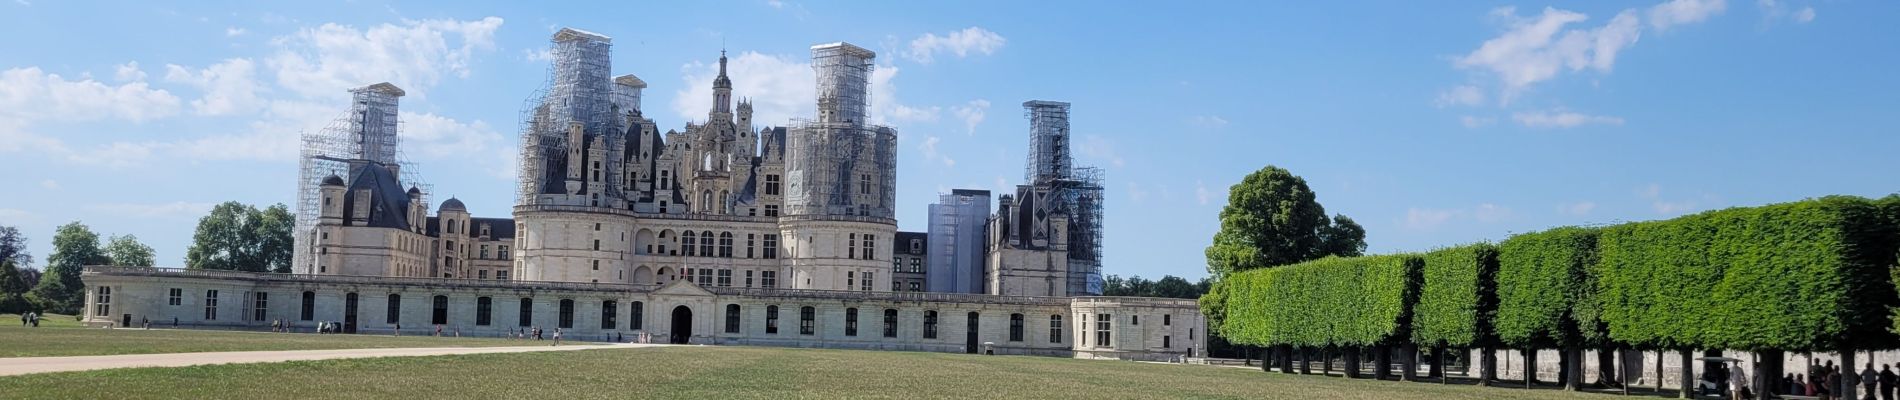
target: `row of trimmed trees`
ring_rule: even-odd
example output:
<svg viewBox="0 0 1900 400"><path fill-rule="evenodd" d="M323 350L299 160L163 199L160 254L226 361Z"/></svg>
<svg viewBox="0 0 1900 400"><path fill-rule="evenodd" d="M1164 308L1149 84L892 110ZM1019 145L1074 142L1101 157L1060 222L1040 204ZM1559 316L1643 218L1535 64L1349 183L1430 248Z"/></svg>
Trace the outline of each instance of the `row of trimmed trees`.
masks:
<svg viewBox="0 0 1900 400"><path fill-rule="evenodd" d="M1877 199L1835 196L1790 203L1712 211L1672 219L1592 228L1564 227L1514 236L1496 245L1481 243L1423 253L1323 259L1233 273L1216 283L1223 315L1215 326L1220 335L1236 343L1273 347L1283 371L1290 371L1291 356L1311 349L1344 351L1349 366L1362 351L1413 359L1420 348L1431 350L1442 364L1445 349L1481 348L1482 382L1489 385L1496 365L1492 349L1523 349L1530 369L1537 349L1560 349L1563 381L1573 390L1581 388L1583 349L1598 349L1603 369L1621 365L1607 357L1617 351L1639 350L1678 351L1686 368L1694 350L1741 350L1761 355L1754 377L1780 377L1783 352L1838 352L1849 367L1855 351L1900 348L1893 310L1900 304L1894 278L1900 236L1900 195ZM1416 368L1404 368L1402 375L1408 379ZM1682 382L1694 381L1685 367ZM1628 375L1611 370L1601 376Z"/></svg>

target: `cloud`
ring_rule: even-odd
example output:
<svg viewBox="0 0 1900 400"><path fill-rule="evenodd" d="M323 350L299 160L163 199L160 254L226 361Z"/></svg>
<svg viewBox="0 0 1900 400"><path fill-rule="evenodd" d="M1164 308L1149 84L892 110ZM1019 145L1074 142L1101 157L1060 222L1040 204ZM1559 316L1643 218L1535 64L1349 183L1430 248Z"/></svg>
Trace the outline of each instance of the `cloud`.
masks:
<svg viewBox="0 0 1900 400"><path fill-rule="evenodd" d="M173 116L179 112L181 100L163 89L154 89L144 82L131 82L116 86L104 84L87 78L69 80L57 74L48 74L35 67L10 69L0 73L0 116L28 121L47 120L74 121L86 121L115 119L139 122Z"/></svg>
<svg viewBox="0 0 1900 400"><path fill-rule="evenodd" d="M975 127L985 121L987 109L991 106L990 102L984 99L974 99L963 105L956 106L952 108L952 113L959 118L963 120L968 135L973 135Z"/></svg>
<svg viewBox="0 0 1900 400"><path fill-rule="evenodd" d="M1612 71L1618 53L1639 40L1641 27L1635 10L1626 10L1616 15L1604 25L1593 29L1565 29L1569 25L1587 20L1586 14L1546 7L1542 14L1529 18L1517 16L1515 7L1503 7L1494 10L1491 16L1505 22L1507 30L1498 37L1485 41L1479 48L1454 60L1454 66L1463 69L1476 69L1494 74L1502 86L1501 102L1507 104L1521 91L1536 83L1551 79L1566 71L1574 72L1589 69L1604 73Z"/></svg>
<svg viewBox="0 0 1900 400"><path fill-rule="evenodd" d="M1127 184L1129 197L1132 203L1141 204L1147 199L1150 194L1148 190L1143 189L1137 182L1130 182Z"/></svg>
<svg viewBox="0 0 1900 400"><path fill-rule="evenodd" d="M1513 119L1524 126L1532 128L1572 128L1588 124L1621 125L1625 122L1621 117L1589 115L1557 109L1555 110L1520 112L1513 114Z"/></svg>
<svg viewBox="0 0 1900 400"><path fill-rule="evenodd" d="M1220 129L1226 127L1229 123L1229 121L1217 115L1202 115L1190 117L1188 121L1189 124L1203 129L1214 130Z"/></svg>
<svg viewBox="0 0 1900 400"><path fill-rule="evenodd" d="M937 53L952 54L959 58L963 58L973 53L992 54L1005 45L1007 40L1000 35L979 27L971 27L958 31L954 31L944 36L939 36L933 33L926 33L909 42L909 49L901 54L905 57L922 64L932 64Z"/></svg>
<svg viewBox="0 0 1900 400"><path fill-rule="evenodd" d="M1462 116L1460 118L1460 123L1467 128L1479 128L1488 126L1496 122L1496 118L1492 117Z"/></svg>
<svg viewBox="0 0 1900 400"><path fill-rule="evenodd" d="M784 1L778 0L767 0L766 3L767 5L777 9L782 9L785 5Z"/></svg>
<svg viewBox="0 0 1900 400"><path fill-rule="evenodd" d="M55 180L51 179L47 179L40 182L40 186L45 189L56 190L61 188L60 184Z"/></svg>
<svg viewBox="0 0 1900 400"><path fill-rule="evenodd" d="M938 153L937 146L941 140L938 136L928 136L924 142L919 144L918 148L923 155L926 161L935 161L940 160L944 163L945 167L955 167L956 161L947 156L944 156Z"/></svg>
<svg viewBox="0 0 1900 400"><path fill-rule="evenodd" d="M1778 0L1757 0L1758 7L1761 9L1764 21L1770 23L1777 22L1784 19L1792 20L1798 23L1810 23L1815 17L1815 9L1811 6L1805 6L1791 12L1786 5Z"/></svg>
<svg viewBox="0 0 1900 400"><path fill-rule="evenodd" d="M1793 17L1797 22L1806 23L1813 21L1815 17L1815 10L1810 6L1801 9L1794 13Z"/></svg>
<svg viewBox="0 0 1900 400"><path fill-rule="evenodd" d="M242 114L252 113L263 105L257 93L262 86L255 77L255 65L251 60L243 58L231 58L196 72L178 65L167 65L166 82L185 84L199 89L205 94L199 99L190 102L195 113L208 116Z"/></svg>
<svg viewBox="0 0 1900 400"><path fill-rule="evenodd" d="M1435 105L1441 108L1453 106L1477 106L1483 104L1485 100L1485 96L1482 90L1475 86L1469 85L1461 85L1441 93L1438 98L1434 101Z"/></svg>
<svg viewBox="0 0 1900 400"><path fill-rule="evenodd" d="M1196 183L1196 197L1199 204L1205 206L1211 203L1213 194L1206 186L1203 181L1197 180Z"/></svg>
<svg viewBox="0 0 1900 400"><path fill-rule="evenodd" d="M1081 155L1103 161L1118 168L1124 166L1125 162L1121 155L1116 151L1115 146L1113 142L1098 135L1087 135L1082 142L1076 149Z"/></svg>
<svg viewBox="0 0 1900 400"><path fill-rule="evenodd" d="M445 75L467 78L470 62L477 54L494 48L494 33L503 23L503 19L493 16L473 21L447 20L404 20L401 25L384 24L360 30L350 26L329 23L313 28L304 28L291 35L272 40L281 49L266 62L276 70L278 85L311 98L339 98L347 95L344 90L380 82L389 82L405 89L410 96L421 97Z"/></svg>
<svg viewBox="0 0 1900 400"><path fill-rule="evenodd" d="M544 63L551 62L553 59L552 47L544 47L542 48L536 48L522 49L523 59L530 62L537 62Z"/></svg>
<svg viewBox="0 0 1900 400"><path fill-rule="evenodd" d="M226 37L234 37L241 36L247 33L247 30L243 28L233 27L228 27L225 31Z"/></svg>
<svg viewBox="0 0 1900 400"><path fill-rule="evenodd" d="M1452 219L1459 212L1452 210L1430 209L1418 208L1414 207L1407 210L1404 224L1406 228L1417 230L1432 230Z"/></svg>
<svg viewBox="0 0 1900 400"><path fill-rule="evenodd" d="M938 106L912 107L899 104L893 104L892 109L888 112L889 118L893 121L928 122L934 122L938 120L942 110L942 108Z"/></svg>
<svg viewBox="0 0 1900 400"><path fill-rule="evenodd" d="M1560 214L1579 216L1587 215L1595 209L1597 204L1590 201L1581 201L1581 202L1562 204L1558 205L1557 209Z"/></svg>
<svg viewBox="0 0 1900 400"><path fill-rule="evenodd" d="M1664 31L1673 26L1701 22L1726 10L1726 0L1671 0L1651 7L1648 12L1650 25L1659 31Z"/></svg>
<svg viewBox="0 0 1900 400"><path fill-rule="evenodd" d="M488 148L502 143L503 136L482 120L465 123L431 113L421 113L401 112L400 119L403 125L400 133L404 148L420 150L409 153L425 158L461 158L468 155L481 154Z"/></svg>
<svg viewBox="0 0 1900 400"><path fill-rule="evenodd" d="M90 210L124 217L137 218L197 218L207 213L215 205L212 203L178 202L149 204L127 203L116 203L94 204L86 207Z"/></svg>
<svg viewBox="0 0 1900 400"><path fill-rule="evenodd" d="M747 99L752 102L754 109L753 122L765 125L785 125L794 117L809 117L815 114L816 82L815 74L809 63L795 60L789 57L768 55L747 51L729 59L728 74L732 80L734 97ZM712 83L718 72L718 64L697 62L682 65L684 86L677 91L672 103L672 108L678 116L690 120L704 120L713 106Z"/></svg>
<svg viewBox="0 0 1900 400"><path fill-rule="evenodd" d="M115 72L115 79L121 83L130 82L142 81L146 79L148 75L140 69L137 61L133 61L117 66Z"/></svg>

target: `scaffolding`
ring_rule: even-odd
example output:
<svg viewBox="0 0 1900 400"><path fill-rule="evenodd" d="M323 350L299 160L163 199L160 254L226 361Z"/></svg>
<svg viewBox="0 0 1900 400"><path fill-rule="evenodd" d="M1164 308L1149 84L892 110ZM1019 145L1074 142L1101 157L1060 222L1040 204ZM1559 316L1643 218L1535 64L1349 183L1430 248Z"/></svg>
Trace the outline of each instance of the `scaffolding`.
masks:
<svg viewBox="0 0 1900 400"><path fill-rule="evenodd" d="M421 189L421 203L428 204L432 186L421 181L416 170L403 156L400 149L398 106L400 98L407 93L388 82L348 90L352 93L352 107L318 132L305 132L301 138L297 203L294 233L293 272L310 274L314 259L309 250L314 243L314 229L321 212L321 182L332 175L350 179L352 166L374 164L383 165L397 172L405 186Z"/></svg>
<svg viewBox="0 0 1900 400"><path fill-rule="evenodd" d="M1027 155L1024 181L1028 184L1036 184L1061 179L1068 179L1072 173L1070 150L1070 131L1069 116L1070 104L1065 102L1045 101L1036 100L1023 103L1026 118L1030 121L1030 146Z"/></svg>
<svg viewBox="0 0 1900 400"><path fill-rule="evenodd" d="M838 42L811 47L816 78L818 119L794 119L786 139L785 158L786 179L785 210L786 215L848 215L892 218L895 214L895 159L896 131L888 127L869 124L867 110L870 95L869 78L875 66L875 53L848 43Z"/></svg>
<svg viewBox="0 0 1900 400"><path fill-rule="evenodd" d="M535 204L539 194L566 193L567 161L572 149L586 143L567 143L569 123L581 123L584 131L594 135L606 135L604 142L613 143L624 142L620 119L614 115L615 90L610 76L611 62L611 37L571 28L564 28L552 36L552 58L546 83L525 101L519 118L522 122L520 168L518 178L518 204ZM607 198L621 198L618 184L608 184ZM619 167L606 163L611 170Z"/></svg>
<svg viewBox="0 0 1900 400"><path fill-rule="evenodd" d="M1063 203L1061 207L1070 214L1070 228L1068 232L1069 292L1073 295L1099 295L1103 290L1102 262L1103 258L1103 202L1105 198L1103 186L1104 171L1094 167L1078 167L1073 169L1073 178L1059 181L1063 190L1056 198Z"/></svg>

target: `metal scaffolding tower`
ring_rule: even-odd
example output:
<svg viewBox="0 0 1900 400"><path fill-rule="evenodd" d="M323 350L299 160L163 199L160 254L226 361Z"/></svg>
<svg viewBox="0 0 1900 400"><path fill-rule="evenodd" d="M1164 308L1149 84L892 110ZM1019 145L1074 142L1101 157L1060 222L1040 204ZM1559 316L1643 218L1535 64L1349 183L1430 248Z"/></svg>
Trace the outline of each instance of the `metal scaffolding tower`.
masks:
<svg viewBox="0 0 1900 400"><path fill-rule="evenodd" d="M548 193L565 193L567 159L571 154L570 150L586 143L567 143L568 129L571 123L580 123L589 135L607 135L605 143L620 142L622 121L614 113L615 90L610 76L611 60L611 37L571 28L564 28L552 36L552 59L546 84L526 101L521 112L522 122L520 168L518 179L518 204L535 204L537 195ZM609 193L609 198L618 197L619 193ZM617 185L607 185L612 190L618 190Z"/></svg>
<svg viewBox="0 0 1900 400"><path fill-rule="evenodd" d="M1030 147L1027 155L1024 181L1028 184L1035 184L1052 180L1069 178L1072 172L1070 152L1069 117L1070 104L1066 102L1042 101L1030 101L1023 103L1025 116L1030 122Z"/></svg>
<svg viewBox="0 0 1900 400"><path fill-rule="evenodd" d="M1030 123L1030 147L1026 158L1025 177L1026 184L1047 189L1046 209L1053 213L1062 213L1069 216L1068 237L1068 292L1072 295L1101 294L1103 287L1102 263L1103 257L1103 169L1073 166L1070 148L1070 103L1038 100L1024 102L1025 117Z"/></svg>
<svg viewBox="0 0 1900 400"><path fill-rule="evenodd" d="M417 172L401 155L398 111L399 99L407 93L388 82L348 90L352 93L351 109L318 132L302 134L294 242L293 272L306 273L314 260L308 250L314 242L314 227L321 212L320 182L331 175L350 179L352 165L380 164L398 172L405 186L420 188L423 194L421 201L427 204L431 186L421 181Z"/></svg>
<svg viewBox="0 0 1900 400"><path fill-rule="evenodd" d="M892 128L868 124L869 79L875 67L875 53L852 44L839 42L812 46L812 54L817 83L817 120L794 120L786 140L785 161L787 187L784 212L788 215L850 215L892 218L895 214L895 156L896 132Z"/></svg>

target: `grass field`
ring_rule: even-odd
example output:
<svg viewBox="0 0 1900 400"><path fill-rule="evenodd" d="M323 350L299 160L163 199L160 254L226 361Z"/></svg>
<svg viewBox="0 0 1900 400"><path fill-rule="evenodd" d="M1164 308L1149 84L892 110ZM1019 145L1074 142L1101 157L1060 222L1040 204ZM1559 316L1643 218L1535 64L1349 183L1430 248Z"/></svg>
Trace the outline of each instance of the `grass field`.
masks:
<svg viewBox="0 0 1900 400"><path fill-rule="evenodd" d="M72 316L48 315L37 329L20 327L18 314L0 315L0 357L32 357L197 352L418 347L481 347L522 345L520 341L483 338L444 338L421 336L325 335L307 334L276 334L261 332L182 330L103 329L82 327Z"/></svg>
<svg viewBox="0 0 1900 400"><path fill-rule="evenodd" d="M166 368L148 368L28 375L0 379L0 398L219 398L248 399L273 397L322 398L551 398L568 399L647 398L873 398L1064 399L1167 398L1300 399L1613 399L1607 395L1347 379L1332 377L1280 375L1240 368L1033 357L924 353L697 346L566 352L362 359Z"/></svg>

